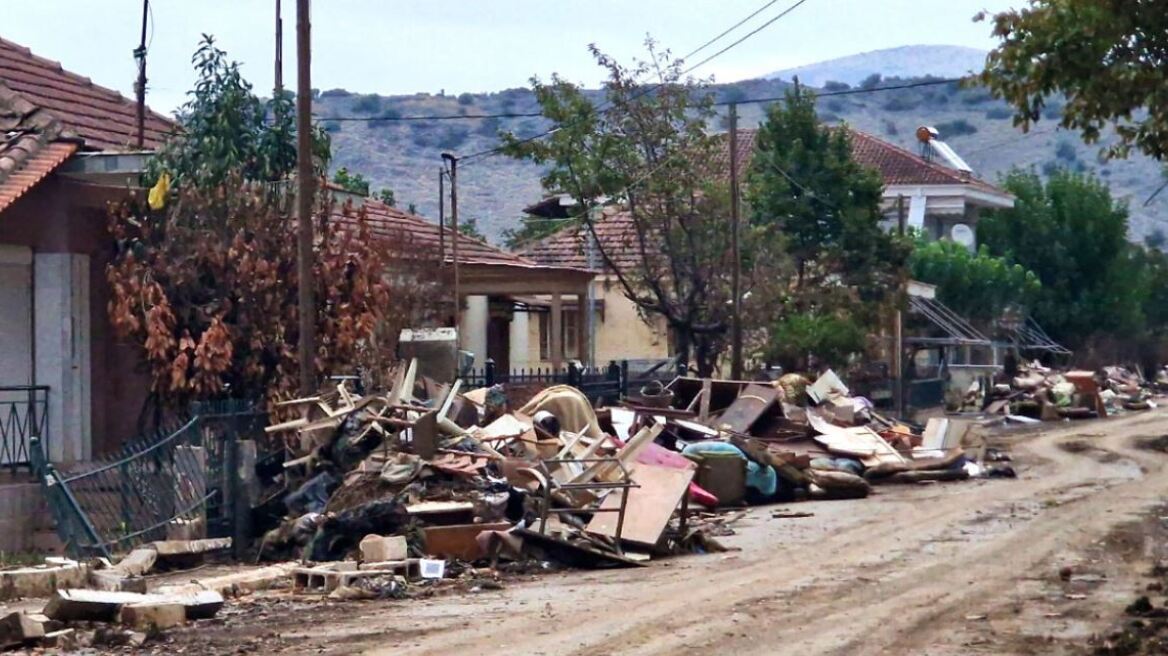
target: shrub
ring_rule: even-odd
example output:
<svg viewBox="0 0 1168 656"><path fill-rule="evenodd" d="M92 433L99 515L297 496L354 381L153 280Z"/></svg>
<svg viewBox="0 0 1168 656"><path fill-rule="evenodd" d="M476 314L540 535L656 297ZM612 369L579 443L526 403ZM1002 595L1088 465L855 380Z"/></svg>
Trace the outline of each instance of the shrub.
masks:
<svg viewBox="0 0 1168 656"><path fill-rule="evenodd" d="M898 129L893 121L889 120L884 120L883 125L885 134L891 136L895 136L899 134Z"/></svg>
<svg viewBox="0 0 1168 656"><path fill-rule="evenodd" d="M832 112L838 113L844 110L844 104L841 100L834 99L825 100L824 107L828 110Z"/></svg>
<svg viewBox="0 0 1168 656"><path fill-rule="evenodd" d="M473 105L475 102L475 95L468 92L464 92L457 97L457 101L459 105L466 106Z"/></svg>
<svg viewBox="0 0 1168 656"><path fill-rule="evenodd" d="M1055 154L1057 158L1068 162L1074 162L1077 158L1077 152L1074 146L1070 141L1063 140L1058 143L1055 150Z"/></svg>
<svg viewBox="0 0 1168 656"><path fill-rule="evenodd" d="M326 120L322 122L322 127L326 132L331 133L336 133L342 131L342 126L341 122L334 120Z"/></svg>
<svg viewBox="0 0 1168 656"><path fill-rule="evenodd" d="M908 111L917 108L920 104L919 100L902 95L898 95L892 97L884 103L882 107L887 111Z"/></svg>
<svg viewBox="0 0 1168 656"><path fill-rule="evenodd" d="M381 110L381 98L374 94L359 96L351 105L351 110L356 113L367 114L375 114Z"/></svg>
<svg viewBox="0 0 1168 656"><path fill-rule="evenodd" d="M942 139L951 137L975 134L978 130L978 128L965 119L959 119L941 123L934 126L938 131Z"/></svg>
<svg viewBox="0 0 1168 656"><path fill-rule="evenodd" d="M831 92L848 90L851 88L849 84L843 82L833 81L826 81L823 86L823 90Z"/></svg>
<svg viewBox="0 0 1168 656"><path fill-rule="evenodd" d="M1007 107L994 107L986 111L985 115L986 119L997 120L1012 118L1014 114L1013 110Z"/></svg>
<svg viewBox="0 0 1168 656"><path fill-rule="evenodd" d="M862 89L871 89L877 87L883 79L880 73L873 73L860 82L859 87Z"/></svg>
<svg viewBox="0 0 1168 656"><path fill-rule="evenodd" d="M328 98L332 97L341 98L349 97L355 95L345 89L337 88L323 91L319 94L321 98Z"/></svg>

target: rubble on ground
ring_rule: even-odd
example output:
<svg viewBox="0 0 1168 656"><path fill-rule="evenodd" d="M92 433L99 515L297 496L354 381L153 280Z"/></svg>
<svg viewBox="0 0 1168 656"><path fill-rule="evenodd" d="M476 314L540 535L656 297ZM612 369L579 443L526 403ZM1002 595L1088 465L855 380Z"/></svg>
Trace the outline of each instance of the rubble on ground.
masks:
<svg viewBox="0 0 1168 656"><path fill-rule="evenodd" d="M1161 370L1155 383L1148 382L1135 367L1109 366L1096 371L1084 370L1055 370L1035 361L1019 366L1017 375L997 382L987 391L974 384L966 394L963 410L984 410L987 414L1004 416L1009 420L1023 422L1099 418L1118 415L1125 412L1146 410L1156 407L1153 397L1160 387L1168 389L1168 372Z"/></svg>

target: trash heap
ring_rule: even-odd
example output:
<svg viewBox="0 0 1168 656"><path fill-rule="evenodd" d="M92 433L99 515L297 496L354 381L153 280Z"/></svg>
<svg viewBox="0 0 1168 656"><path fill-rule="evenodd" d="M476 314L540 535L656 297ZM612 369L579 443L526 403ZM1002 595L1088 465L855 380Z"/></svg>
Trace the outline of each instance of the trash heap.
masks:
<svg viewBox="0 0 1168 656"><path fill-rule="evenodd" d="M1129 411L1141 411L1156 407L1152 399L1156 386L1147 382L1137 370L1118 366L1104 367L1098 371L1078 370L1059 371L1045 367L1036 361L1020 367L1018 375L1009 381L995 385L983 409L991 415L1003 414L1011 418L1019 417L1045 421L1107 417Z"/></svg>
<svg viewBox="0 0 1168 656"><path fill-rule="evenodd" d="M556 564L581 567L634 566L664 555L722 550L717 537L730 531L727 518L712 512L720 508L799 499L848 499L866 497L877 484L955 480L976 476L1013 475L1007 464L966 458L967 424L939 419L922 428L881 417L866 399L849 397L846 386L830 371L813 383L797 375L762 383L685 378L645 387L639 396L596 410L578 389L560 384L525 396L501 386L461 394L459 381L447 386L419 376L413 363L400 369L390 390L357 396L344 385L279 406L293 416L266 428L286 449L268 506L277 510L281 521L263 535L259 556L269 560L300 559L318 564L296 571L296 588L342 596L398 596L411 581L442 578L473 570L470 563L490 563L492 570Z"/></svg>

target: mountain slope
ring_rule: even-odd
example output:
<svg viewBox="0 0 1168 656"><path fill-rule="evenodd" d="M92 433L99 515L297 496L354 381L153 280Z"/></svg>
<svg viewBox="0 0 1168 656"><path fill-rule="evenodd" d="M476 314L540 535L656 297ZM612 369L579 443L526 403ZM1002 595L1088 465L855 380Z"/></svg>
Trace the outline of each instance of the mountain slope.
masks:
<svg viewBox="0 0 1168 656"><path fill-rule="evenodd" d="M820 88L829 82L840 82L855 86L873 74L879 74L885 77L912 77L933 76L949 78L962 76L983 68L986 54L983 50L958 46L932 45L911 45L862 53L779 71L766 75L767 79L790 80L797 75L801 83Z"/></svg>
<svg viewBox="0 0 1168 656"><path fill-rule="evenodd" d="M843 122L915 151L914 130L922 124L936 126L945 140L973 166L978 176L991 182L1014 166L1033 167L1045 173L1059 166L1096 173L1111 186L1116 196L1128 200L1132 213L1132 237L1138 239L1156 230L1167 230L1168 193L1159 194L1149 206L1143 204L1162 182L1160 164L1138 154L1127 160L1106 162L1099 159L1100 146L1083 144L1076 135L1057 130L1058 102L1047 108L1040 123L1027 135L1013 126L1009 109L982 89L961 89L948 84L935 86L821 97L819 103L820 118L831 123ZM464 156L496 147L498 130L509 130L521 137L535 136L548 128L548 122L538 117L428 121L390 121L385 118L433 115L466 115L537 112L538 108L528 89L512 89L494 93L454 96L423 94L387 97L365 96L342 90L324 91L315 100L314 110L334 140L334 167L344 166L371 179L374 188L393 187L400 206L413 203L424 216L437 217L440 152L449 151ZM458 167L460 219L474 219L479 229L492 241L501 242L505 230L517 227L524 207L542 197L540 166L499 155L476 158ZM781 80L751 80L713 87L719 101L782 96L790 85ZM765 107L760 104L740 104L740 126L752 126L763 120ZM710 127L725 130L724 116ZM906 80L885 79L881 85L895 85Z"/></svg>

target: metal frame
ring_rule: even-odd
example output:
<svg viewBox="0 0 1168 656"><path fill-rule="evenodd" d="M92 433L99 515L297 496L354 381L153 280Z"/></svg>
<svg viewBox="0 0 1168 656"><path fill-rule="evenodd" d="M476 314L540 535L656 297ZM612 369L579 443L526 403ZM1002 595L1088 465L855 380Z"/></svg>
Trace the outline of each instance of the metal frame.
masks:
<svg viewBox="0 0 1168 656"><path fill-rule="evenodd" d="M618 513L615 535L615 547L618 554L623 554L621 543L624 521L628 500L627 490L640 486L631 480L631 475L622 461L613 457L578 459L544 459L539 462L540 472L545 479L541 487L543 491L540 518L540 534L546 534L547 519L550 513L562 514L585 513ZM559 508L552 508L553 491L558 490L570 491L575 490L614 490L621 489L621 501L618 508L604 508L582 509L573 507ZM621 473L621 481L611 482L595 480L581 483L558 483L552 475L552 469L570 463L600 465L615 465Z"/></svg>

